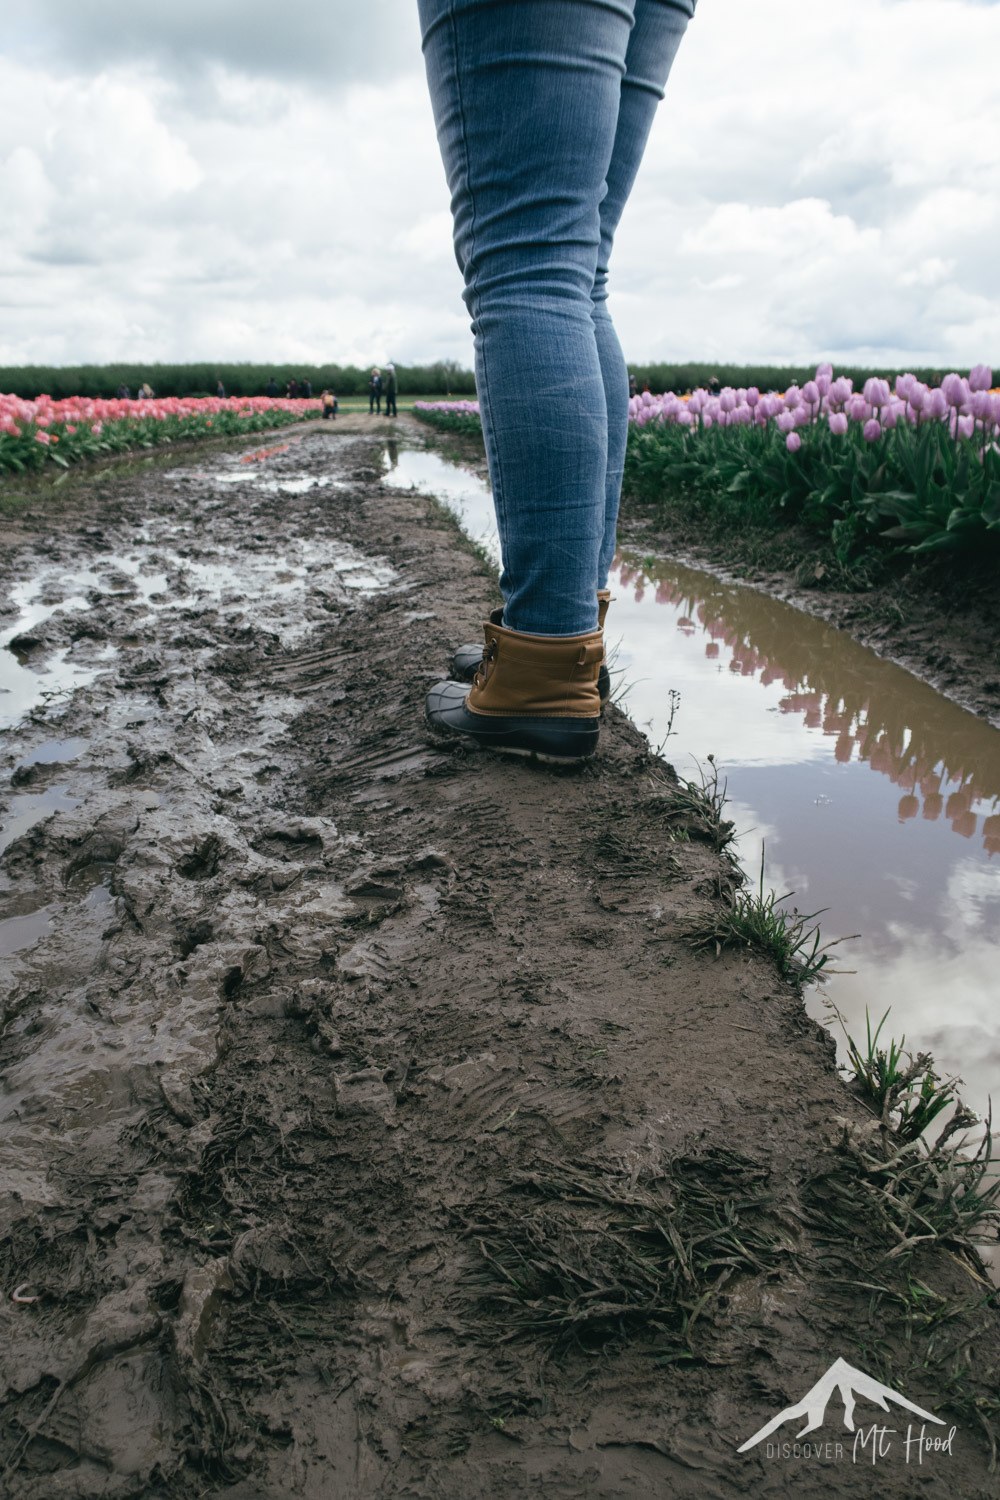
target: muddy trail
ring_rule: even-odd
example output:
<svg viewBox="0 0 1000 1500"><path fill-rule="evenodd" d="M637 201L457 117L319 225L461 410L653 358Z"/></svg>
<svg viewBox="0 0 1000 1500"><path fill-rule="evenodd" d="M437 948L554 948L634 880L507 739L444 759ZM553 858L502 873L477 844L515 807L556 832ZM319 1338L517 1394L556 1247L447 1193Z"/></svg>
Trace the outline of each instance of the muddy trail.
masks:
<svg viewBox="0 0 1000 1500"><path fill-rule="evenodd" d="M771 959L751 949L694 945L729 907L736 882L723 810L677 778L621 713L609 709L597 758L580 773L559 775L433 742L422 724L423 693L495 599L495 582L438 505L382 484L386 426L361 419L286 435L248 463L249 449L93 472L12 512L4 522L0 798L2 1349L2 1494L16 1500L224 1497L777 1496L994 1496L1000 1377L997 1297L959 1242L933 1243L909 1227L874 1145L878 1125L835 1073L832 1045ZM736 1450L809 1393L819 1427L796 1448L806 1406L742 1455ZM865 1374L813 1390L839 1357ZM427 436L403 418L394 437L419 446ZM863 1443L844 1424L852 1389ZM920 1426L943 1450L917 1447Z"/></svg>

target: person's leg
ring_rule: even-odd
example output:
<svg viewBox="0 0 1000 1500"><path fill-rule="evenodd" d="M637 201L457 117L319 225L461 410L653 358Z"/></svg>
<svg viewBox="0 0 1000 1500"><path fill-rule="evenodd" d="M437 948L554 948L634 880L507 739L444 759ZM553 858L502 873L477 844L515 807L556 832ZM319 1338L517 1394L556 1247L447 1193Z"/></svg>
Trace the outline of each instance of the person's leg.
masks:
<svg viewBox="0 0 1000 1500"><path fill-rule="evenodd" d="M598 569L598 587L604 591L615 550L616 530L627 438L629 390L627 368L607 306L608 267L614 236L626 202L634 184L658 103L662 98L667 77L690 18L694 15L696 0L635 0L635 24L629 40L614 146L607 174L607 193L601 206L601 240L593 293L593 318L606 397L608 448L606 473L604 529Z"/></svg>
<svg viewBox="0 0 1000 1500"><path fill-rule="evenodd" d="M601 235L600 207L619 120L621 87L633 14L633 0L419 0L424 52L438 134L452 197L456 248L475 336L477 383L502 551L503 624L512 631L541 636L572 636L596 629L599 556L606 526L607 406L592 301Z"/></svg>

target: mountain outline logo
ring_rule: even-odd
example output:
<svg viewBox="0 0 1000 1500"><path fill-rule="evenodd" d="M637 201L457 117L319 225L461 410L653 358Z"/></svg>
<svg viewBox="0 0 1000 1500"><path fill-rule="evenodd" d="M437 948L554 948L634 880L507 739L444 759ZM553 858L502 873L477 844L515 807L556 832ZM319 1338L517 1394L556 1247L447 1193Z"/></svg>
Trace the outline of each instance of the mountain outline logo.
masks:
<svg viewBox="0 0 1000 1500"><path fill-rule="evenodd" d="M809 1419L796 1435L796 1440L822 1426L826 1417L827 1406L835 1392L839 1391L844 1404L844 1424L848 1432L855 1433L854 1413L857 1397L871 1401L885 1411L889 1411L889 1400L924 1420L944 1426L943 1421L897 1392L838 1357L825 1373L799 1402L787 1407L763 1426L737 1449L740 1454L749 1451L776 1431L787 1422L805 1416Z"/></svg>

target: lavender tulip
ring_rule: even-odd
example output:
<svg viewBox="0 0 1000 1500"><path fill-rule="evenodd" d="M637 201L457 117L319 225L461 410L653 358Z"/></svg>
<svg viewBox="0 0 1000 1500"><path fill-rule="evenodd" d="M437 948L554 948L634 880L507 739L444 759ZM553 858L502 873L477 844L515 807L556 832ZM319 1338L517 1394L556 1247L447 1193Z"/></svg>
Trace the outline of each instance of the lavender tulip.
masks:
<svg viewBox="0 0 1000 1500"><path fill-rule="evenodd" d="M866 441L871 442L876 441L882 434L882 427L877 419L871 418L865 422L863 429L863 435Z"/></svg>
<svg viewBox="0 0 1000 1500"><path fill-rule="evenodd" d="M955 372L951 372L943 377L940 387L949 406L959 409L969 397L969 387L966 381Z"/></svg>
<svg viewBox="0 0 1000 1500"><path fill-rule="evenodd" d="M993 372L991 367L981 364L972 368L968 381L969 389L973 392L986 392L991 389L993 382Z"/></svg>
<svg viewBox="0 0 1000 1500"><path fill-rule="evenodd" d="M863 392L865 401L872 407L880 408L889 404L891 397L888 381L877 377L871 377L864 383Z"/></svg>
<svg viewBox="0 0 1000 1500"><path fill-rule="evenodd" d="M945 416L948 410L948 402L942 389L939 387L929 390L924 406L924 413L931 419L940 420Z"/></svg>
<svg viewBox="0 0 1000 1500"><path fill-rule="evenodd" d="M807 381L802 389L802 398L811 406L817 404L820 398L820 393L816 381Z"/></svg>
<svg viewBox="0 0 1000 1500"><path fill-rule="evenodd" d="M798 432L792 431L787 434L786 439L786 448L791 453L797 453L801 447L801 437Z"/></svg>
<svg viewBox="0 0 1000 1500"><path fill-rule="evenodd" d="M836 413L831 413L828 418L829 429L833 435L840 436L846 434L848 427L848 416L842 412Z"/></svg>

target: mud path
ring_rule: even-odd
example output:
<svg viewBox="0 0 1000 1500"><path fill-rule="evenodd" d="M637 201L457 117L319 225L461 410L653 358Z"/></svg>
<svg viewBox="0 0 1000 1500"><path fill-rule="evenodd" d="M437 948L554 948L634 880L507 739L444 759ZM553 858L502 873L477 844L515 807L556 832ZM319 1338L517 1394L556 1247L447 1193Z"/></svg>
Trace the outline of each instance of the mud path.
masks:
<svg viewBox="0 0 1000 1500"><path fill-rule="evenodd" d="M720 851L726 832L613 710L591 767L562 777L434 744L421 725L423 691L493 599L494 584L432 503L380 484L382 443L364 419L271 441L272 455L103 474L19 516L0 575L25 708L4 737L1 800L9 840L0 860L0 935L5 941L0 1162L4 1496L18 1497L366 1497L994 1495L988 1431L1000 1375L997 1303L962 1256L938 1250L891 1259L877 1193L859 1182L858 1153L871 1121L834 1074L829 1044L767 958L692 949L688 933L724 905L734 874ZM809 1461L735 1449L811 1387L839 1355L957 1426L952 1453L915 1460L854 1461L835 1396L823 1434L847 1448ZM859 1399L858 1420L890 1419ZM405 418L395 435L424 441Z"/></svg>

